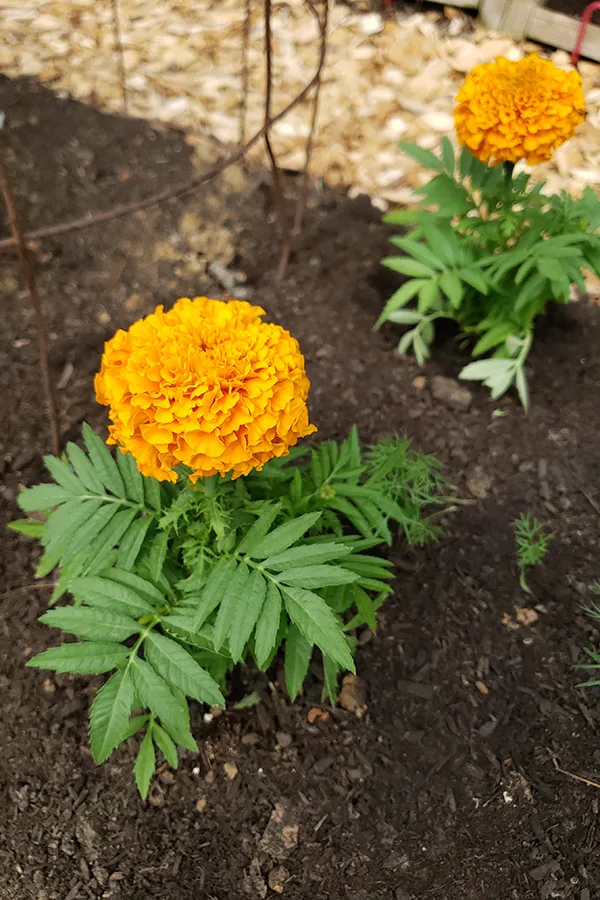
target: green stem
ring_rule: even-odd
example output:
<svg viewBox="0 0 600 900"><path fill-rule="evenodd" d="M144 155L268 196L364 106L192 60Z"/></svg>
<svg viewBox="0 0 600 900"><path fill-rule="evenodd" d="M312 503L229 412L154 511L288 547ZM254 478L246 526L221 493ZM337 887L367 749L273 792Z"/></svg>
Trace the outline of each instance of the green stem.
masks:
<svg viewBox="0 0 600 900"><path fill-rule="evenodd" d="M531 329L526 334L524 341L523 346L519 354L518 359L520 366L523 366L526 358L531 348L533 336Z"/></svg>
<svg viewBox="0 0 600 900"><path fill-rule="evenodd" d="M217 493L218 484L218 480L219 476L215 474L215 475L208 476L203 478L201 483L202 483L204 490L204 494L207 499L211 499L215 497Z"/></svg>

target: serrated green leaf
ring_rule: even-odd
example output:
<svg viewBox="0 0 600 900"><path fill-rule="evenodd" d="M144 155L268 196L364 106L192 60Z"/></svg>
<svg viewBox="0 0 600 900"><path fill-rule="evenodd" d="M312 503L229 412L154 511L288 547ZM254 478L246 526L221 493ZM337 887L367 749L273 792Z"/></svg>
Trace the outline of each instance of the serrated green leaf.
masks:
<svg viewBox="0 0 600 900"><path fill-rule="evenodd" d="M385 305L376 323L377 328L386 321L391 313L401 308L413 298L425 284L431 283L422 279L411 279L403 284L389 299Z"/></svg>
<svg viewBox="0 0 600 900"><path fill-rule="evenodd" d="M353 425L350 429L348 437L345 443L348 447L349 461L350 466L354 469L361 466L362 456L359 435L357 426Z"/></svg>
<svg viewBox="0 0 600 900"><path fill-rule="evenodd" d="M531 269L535 267L537 261L534 255L528 258L519 268L515 275L514 279L515 285L520 285L531 270Z"/></svg>
<svg viewBox="0 0 600 900"><path fill-rule="evenodd" d="M422 316L430 310L430 309L438 304L440 297L440 292L437 281L428 281L423 285L419 291L418 310Z"/></svg>
<svg viewBox="0 0 600 900"><path fill-rule="evenodd" d="M87 490L94 494L104 494L104 488L100 479L88 457L78 445L70 441L66 447L67 455L77 475Z"/></svg>
<svg viewBox="0 0 600 900"><path fill-rule="evenodd" d="M373 531L368 521L365 517L355 505L345 498L340 496L327 499L327 505L339 512L363 535L367 538L373 538Z"/></svg>
<svg viewBox="0 0 600 900"><path fill-rule="evenodd" d="M409 142L399 142L400 148L409 156L425 168L441 172L443 169L443 161L431 151Z"/></svg>
<svg viewBox="0 0 600 900"><path fill-rule="evenodd" d="M134 457L129 453L123 453L120 448L116 454L116 462L129 499L143 506L145 502L144 491L144 480L142 475L138 469Z"/></svg>
<svg viewBox="0 0 600 900"><path fill-rule="evenodd" d="M53 670L60 673L99 674L109 671L123 664L129 656L130 650L118 644L100 641L66 643L44 651L34 657L25 664L30 667Z"/></svg>
<svg viewBox="0 0 600 900"><path fill-rule="evenodd" d="M193 751L197 751L197 745L189 729L189 714L186 713L180 697L174 692L170 690L166 682L153 668L147 661L139 657L135 657L132 664L133 677L136 691L142 704L153 712L155 716L159 718L162 725L174 741L178 744Z"/></svg>
<svg viewBox="0 0 600 900"><path fill-rule="evenodd" d="M226 560L222 557L214 567L211 572L202 593L194 614L194 632L199 629L223 600L227 588L238 566L236 559Z"/></svg>
<svg viewBox="0 0 600 900"><path fill-rule="evenodd" d="M118 546L121 540L128 531L139 514L139 510L126 508L119 510L111 520L100 532L94 539L93 547L92 558L101 558L114 547Z"/></svg>
<svg viewBox="0 0 600 900"><path fill-rule="evenodd" d="M99 573L102 577L129 588L142 598L148 601L154 606L164 604L165 600L165 594L149 581L134 573L124 571L118 568L109 568Z"/></svg>
<svg viewBox="0 0 600 900"><path fill-rule="evenodd" d="M397 236L390 237L390 242L397 246L408 254L427 266L437 270L443 267L437 254L424 243L420 242L409 237Z"/></svg>
<svg viewBox="0 0 600 900"><path fill-rule="evenodd" d="M119 553L117 563L118 568L124 569L128 571L132 569L138 557L141 550L149 528L153 522L153 518L149 516L141 516L133 521L131 525L122 538L119 548Z"/></svg>
<svg viewBox="0 0 600 900"><path fill-rule="evenodd" d="M166 761L172 768L177 769L179 760L176 746L165 730L157 724L153 722L152 732L156 744L162 753Z"/></svg>
<svg viewBox="0 0 600 900"><path fill-rule="evenodd" d="M429 357L429 350L424 338L422 329L420 332L415 330L412 343L415 356L419 365L423 365Z"/></svg>
<svg viewBox="0 0 600 900"><path fill-rule="evenodd" d="M170 535L166 530L158 533L151 543L149 552L150 560L150 573L153 581L159 582L162 574L165 561L167 555L168 543Z"/></svg>
<svg viewBox="0 0 600 900"><path fill-rule="evenodd" d="M292 621L310 643L315 644L327 655L336 661L344 668L354 672L355 668L353 659L342 631L335 616L323 599L313 592L302 588L287 586L281 586L286 609Z"/></svg>
<svg viewBox="0 0 600 900"><path fill-rule="evenodd" d="M508 390L512 383L516 371L513 369L507 372L496 375L486 379L484 383L491 391L491 398L495 400L502 396Z"/></svg>
<svg viewBox="0 0 600 900"><path fill-rule="evenodd" d="M379 557L361 553L356 553L343 562L347 568L361 576L381 578L391 577L391 573L392 563L385 559Z"/></svg>
<svg viewBox="0 0 600 900"><path fill-rule="evenodd" d="M85 488L83 484L71 469L68 464L54 456L46 454L43 458L44 464L52 476L55 482L75 496L85 494Z"/></svg>
<svg viewBox="0 0 600 900"><path fill-rule="evenodd" d="M74 607L63 607L50 610L39 617L39 621L90 641L109 641L120 642L137 633L141 630L137 622L129 616L122 615L109 610L96 608Z"/></svg>
<svg viewBox="0 0 600 900"><path fill-rule="evenodd" d="M483 381L485 379L499 375L503 375L513 369L515 365L514 360L508 359L487 359L475 361L463 368L459 375L459 379L466 380Z"/></svg>
<svg viewBox="0 0 600 900"><path fill-rule="evenodd" d="M137 787L142 799L146 800L150 785L156 766L156 760L154 746L152 738L152 730L148 728L140 746L134 766L134 774Z"/></svg>
<svg viewBox="0 0 600 900"><path fill-rule="evenodd" d="M237 548L238 552L244 554L249 554L260 541L266 536L275 520L281 508L281 503L271 503L266 506L257 519L246 533L240 542Z"/></svg>
<svg viewBox="0 0 600 900"><path fill-rule="evenodd" d="M524 282L515 300L515 305L514 309L516 313L520 312L527 304L547 292L547 279L538 272L534 272Z"/></svg>
<svg viewBox="0 0 600 900"><path fill-rule="evenodd" d="M464 294L464 289L459 276L454 270L447 270L439 277L439 286L449 299L451 304L454 308L458 308L462 301Z"/></svg>
<svg viewBox="0 0 600 900"><path fill-rule="evenodd" d="M267 534L256 544L248 555L255 559L264 559L282 552L286 550L304 535L320 518L322 512L314 512L302 515L279 526L271 532Z"/></svg>
<svg viewBox="0 0 600 900"><path fill-rule="evenodd" d="M323 700L328 699L332 706L335 706L337 695L337 680L340 670L336 662L324 654L322 655L324 679L322 698Z"/></svg>
<svg viewBox="0 0 600 900"><path fill-rule="evenodd" d="M294 568L279 574L279 581L285 584L296 585L308 589L344 584L349 584L357 580L358 576L354 573L340 566L328 565L314 565Z"/></svg>
<svg viewBox="0 0 600 900"><path fill-rule="evenodd" d="M181 691L184 695L192 697L202 703L224 707L225 703L223 696L216 682L193 658L180 644L168 637L153 630L148 633L144 645L147 660L158 674L164 678L168 684Z"/></svg>
<svg viewBox="0 0 600 900"><path fill-rule="evenodd" d="M398 346L398 353L402 355L406 354L413 342L414 338L417 333L416 329L411 329L404 334L400 340Z"/></svg>
<svg viewBox="0 0 600 900"><path fill-rule="evenodd" d="M236 608L245 603L245 598L249 589L250 571L246 563L242 562L238 564L229 582L225 587L224 595L218 610L214 626L214 643L215 649L220 650L230 633L232 624L234 620Z"/></svg>
<svg viewBox="0 0 600 900"><path fill-rule="evenodd" d="M157 511L160 511L162 507L162 502L160 484L158 480L150 476L143 476L143 481L144 493L146 505Z"/></svg>
<svg viewBox="0 0 600 900"><path fill-rule="evenodd" d="M273 651L279 630L282 606L282 598L278 587L272 581L268 581L266 597L255 629L254 648L256 660L259 668L263 668Z"/></svg>
<svg viewBox="0 0 600 900"><path fill-rule="evenodd" d="M307 674L312 654L312 645L294 624L289 626L285 643L285 679L288 695L293 702L296 698Z"/></svg>
<svg viewBox="0 0 600 900"><path fill-rule="evenodd" d="M90 746L94 760L98 764L104 762L122 741L127 733L129 722L130 713L133 707L134 697L134 689L130 669L126 668L115 673L111 677L97 693L90 710Z"/></svg>
<svg viewBox="0 0 600 900"><path fill-rule="evenodd" d="M513 324L511 322L498 325L491 328L482 336L473 349L473 355L477 356L486 352L492 348L501 344L509 337L514 328Z"/></svg>
<svg viewBox="0 0 600 900"><path fill-rule="evenodd" d="M516 385L519 397L523 406L526 411L529 409L529 394L526 376L523 367L518 367L516 373Z"/></svg>
<svg viewBox="0 0 600 900"><path fill-rule="evenodd" d="M398 225L413 225L419 221L422 215L422 211L415 209L398 209L400 210L395 210L383 216L382 221L387 224Z"/></svg>
<svg viewBox="0 0 600 900"><path fill-rule="evenodd" d="M210 627L205 625L201 632L192 632L193 622L190 616L187 616L181 613L174 612L169 615L161 617L161 627L177 640L190 645L196 648L209 651L213 656L225 659L229 659L228 655L213 650L213 646Z"/></svg>
<svg viewBox="0 0 600 900"><path fill-rule="evenodd" d="M17 504L24 512L40 511L44 511L52 508L73 499L73 495L68 491L56 484L47 484L43 483L27 489L21 490L17 496Z"/></svg>
<svg viewBox="0 0 600 900"><path fill-rule="evenodd" d="M436 269L408 256L405 257L399 256L397 257L386 257L381 260L381 264L394 271L411 277L424 278L430 278L436 276Z"/></svg>
<svg viewBox="0 0 600 900"><path fill-rule="evenodd" d="M467 214L473 207L473 203L467 190L462 185L455 182L452 176L444 174L440 174L423 186L419 188L414 192L425 198L425 202L437 206L442 215L453 216Z"/></svg>
<svg viewBox="0 0 600 900"><path fill-rule="evenodd" d="M321 457L318 450L312 449L311 452L310 462L311 468L311 473L315 486L318 487L322 485L325 479L321 464Z"/></svg>
<svg viewBox="0 0 600 900"><path fill-rule="evenodd" d="M129 587L114 581L106 577L94 576L86 576L73 579L71 583L71 593L79 600L91 606L102 608L125 614L136 618L155 613L155 608L142 596Z"/></svg>
<svg viewBox="0 0 600 900"><path fill-rule="evenodd" d="M64 566L68 561L65 557L69 556L72 543L82 527L86 525L90 518L102 508L102 499L85 501L71 500L54 510L49 516L44 526L42 534L42 543L45 547L45 551L36 568L36 577L43 577L55 568L62 559ZM86 543L85 550L90 547Z"/></svg>
<svg viewBox="0 0 600 900"><path fill-rule="evenodd" d="M14 520L8 523L8 529L31 537L41 538L45 522L32 519L22 519L20 520Z"/></svg>
<svg viewBox="0 0 600 900"><path fill-rule="evenodd" d="M301 500L302 496L302 477L298 468L295 468L293 477L290 482L289 491L290 499L294 509Z"/></svg>
<svg viewBox="0 0 600 900"><path fill-rule="evenodd" d="M472 267L462 268L457 272L460 279L465 282L483 295L488 295L490 288L490 286L486 278L481 269L474 266Z"/></svg>
<svg viewBox="0 0 600 900"><path fill-rule="evenodd" d="M261 564L267 569L276 571L285 570L297 567L331 562L341 557L348 556L351 551L349 547L341 543L333 541L317 545L303 545L294 547L274 556L268 558Z"/></svg>
<svg viewBox="0 0 600 900"><path fill-rule="evenodd" d="M229 647L232 659L236 662L242 660L245 647L259 618L265 600L267 589L267 583L263 575L258 571L253 571L250 575L243 603L236 604L232 612L232 618L229 636Z"/></svg>
<svg viewBox="0 0 600 900"><path fill-rule="evenodd" d="M126 731L124 732L122 740L124 741L138 733L145 724L149 721L150 717L148 714L147 714L130 717L128 723ZM135 699L134 704L135 706Z"/></svg>
<svg viewBox="0 0 600 900"><path fill-rule="evenodd" d="M475 160L475 158L466 147L462 147L459 156L459 167L461 178L465 178L469 176L471 171L472 165Z"/></svg>
<svg viewBox="0 0 600 900"><path fill-rule="evenodd" d="M73 535L61 557L63 563L67 562L73 558L78 553L92 544L103 529L119 511L119 503L111 502L103 504L94 511L83 525L81 525ZM86 501L89 503L95 503L95 501Z"/></svg>
<svg viewBox="0 0 600 900"><path fill-rule="evenodd" d="M257 691L253 691L245 696L239 701L235 703L233 707L236 711L250 708L257 705L261 702L261 698Z"/></svg>
<svg viewBox="0 0 600 900"><path fill-rule="evenodd" d="M125 499L126 495L125 488L117 465L106 445L87 423L83 424L83 435L90 459L98 476L106 488L117 497Z"/></svg>
<svg viewBox="0 0 600 900"><path fill-rule="evenodd" d="M375 610L370 596L358 585L353 585L351 589L353 601L359 613L369 628L375 633L377 625Z"/></svg>
<svg viewBox="0 0 600 900"><path fill-rule="evenodd" d="M448 173L452 175L454 174L455 162L454 150L450 140L447 136L443 136L441 144L441 149L443 165Z"/></svg>
<svg viewBox="0 0 600 900"><path fill-rule="evenodd" d="M387 319L396 324L415 324L420 323L423 319L423 315L419 310L406 309L402 309L388 314Z"/></svg>
<svg viewBox="0 0 600 900"><path fill-rule="evenodd" d="M460 257L461 249L460 242L453 230L445 222L437 222L428 218L423 220L420 227L424 237L427 239L428 244L440 258L441 262L450 267L456 265Z"/></svg>

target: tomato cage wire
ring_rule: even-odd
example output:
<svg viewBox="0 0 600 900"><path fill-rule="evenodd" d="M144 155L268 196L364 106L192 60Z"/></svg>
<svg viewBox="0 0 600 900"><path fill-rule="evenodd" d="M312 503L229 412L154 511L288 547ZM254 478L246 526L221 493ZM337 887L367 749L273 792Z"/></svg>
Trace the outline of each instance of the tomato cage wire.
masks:
<svg viewBox="0 0 600 900"><path fill-rule="evenodd" d="M571 56L571 64L576 67L580 57L582 44L585 37L585 33L595 11L600 11L600 0L595 0L586 6L583 12L579 29L573 50ZM394 0L383 0L384 7L390 7Z"/></svg>
<svg viewBox="0 0 600 900"><path fill-rule="evenodd" d="M573 50L571 56L571 64L576 67L580 57L581 48L587 28L590 23L593 13L600 10L600 0L594 0L594 2L589 3L586 7L583 13L579 29Z"/></svg>

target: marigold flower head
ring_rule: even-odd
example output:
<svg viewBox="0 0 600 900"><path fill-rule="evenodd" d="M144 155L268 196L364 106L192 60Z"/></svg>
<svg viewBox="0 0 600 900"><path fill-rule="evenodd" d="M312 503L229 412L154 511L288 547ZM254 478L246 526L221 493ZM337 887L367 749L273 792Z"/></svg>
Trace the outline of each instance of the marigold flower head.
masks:
<svg viewBox="0 0 600 900"><path fill-rule="evenodd" d="M550 159L553 150L572 137L577 127L585 118L585 103L580 74L575 71L564 71L533 53L515 63L501 56L493 63L477 65L468 75L457 97L455 111L455 124L459 142L467 147L483 163L516 162L524 158L531 165Z"/></svg>
<svg viewBox="0 0 600 900"><path fill-rule="evenodd" d="M299 343L282 327L261 321L264 309L239 300L226 302L200 297L179 299L168 313L159 305L153 314L135 322L127 331L119 330L105 345L101 368L95 379L97 401L110 407L109 443L117 444L135 457L140 473L162 480L176 481L175 465L184 464L193 470L192 481L204 476L232 472L234 477L259 469L271 458L285 455L298 439L317 430L309 421L306 403L309 387Z"/></svg>

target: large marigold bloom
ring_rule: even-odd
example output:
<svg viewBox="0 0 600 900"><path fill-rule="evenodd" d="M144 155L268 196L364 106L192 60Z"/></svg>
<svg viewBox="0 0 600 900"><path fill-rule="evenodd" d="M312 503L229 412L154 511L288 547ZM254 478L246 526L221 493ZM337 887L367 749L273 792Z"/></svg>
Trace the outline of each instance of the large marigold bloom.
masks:
<svg viewBox="0 0 600 900"><path fill-rule="evenodd" d="M298 439L317 430L309 421L306 403L309 384L298 342L282 327L261 321L264 309L241 301L224 302L201 297L179 299L168 313L159 305L154 313L134 323L128 331L119 330L105 345L101 368L95 379L97 401L110 407L109 441L135 456L140 473L162 480L176 481L175 465L184 464L194 470L191 479L230 472L236 477L261 468L271 458L285 455Z"/></svg>
<svg viewBox="0 0 600 900"><path fill-rule="evenodd" d="M585 116L585 103L580 74L575 71L564 71L549 61L532 54L515 63L501 56L493 63L477 65L468 75L457 97L455 111L455 124L459 142L467 147L483 163L516 162L524 158L530 164L536 164L550 159L553 150L571 137Z"/></svg>

